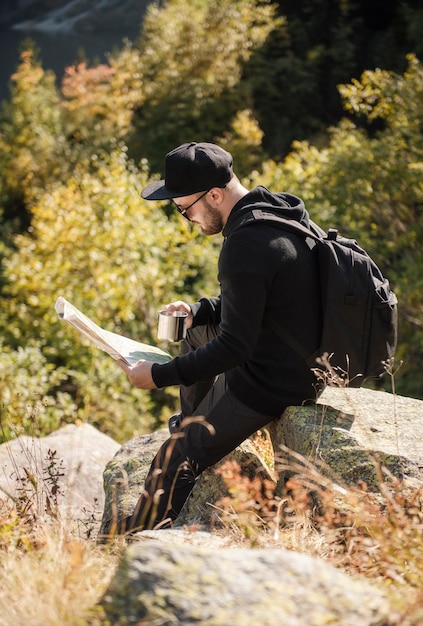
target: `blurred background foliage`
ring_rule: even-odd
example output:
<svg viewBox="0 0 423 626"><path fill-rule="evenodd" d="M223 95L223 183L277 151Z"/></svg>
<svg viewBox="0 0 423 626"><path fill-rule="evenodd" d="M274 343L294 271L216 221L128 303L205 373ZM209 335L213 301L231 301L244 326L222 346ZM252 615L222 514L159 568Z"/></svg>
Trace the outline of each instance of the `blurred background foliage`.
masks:
<svg viewBox="0 0 423 626"><path fill-rule="evenodd" d="M57 318L53 303L62 294L107 329L155 344L156 312L161 305L179 297L191 301L217 292L216 265L221 237L206 238L185 222L165 203L147 203L140 198L141 187L162 174L163 154L183 141L215 141L233 152L236 170L248 187L261 183L276 191L289 191L302 196L313 219L325 227L334 226L366 247L389 278L400 300L400 343L397 357L405 361L396 376L396 392L423 399L421 376L423 361L423 227L422 223L423 165L423 68L419 60L423 29L423 10L412 2L386 3L370 16L369 4L337 0L273 3L256 0L172 0L150 4L142 25L139 45L126 43L111 55L108 63L89 68L84 62L67 69L60 87L53 73L44 71L33 48L27 46L10 81L10 96L3 106L0 121L0 299L0 388L2 439L20 431L46 434L65 422L88 421L120 442L162 425L178 404L176 388L146 392L132 388L112 359L80 339L78 334ZM389 7L396 20L386 18Z"/></svg>

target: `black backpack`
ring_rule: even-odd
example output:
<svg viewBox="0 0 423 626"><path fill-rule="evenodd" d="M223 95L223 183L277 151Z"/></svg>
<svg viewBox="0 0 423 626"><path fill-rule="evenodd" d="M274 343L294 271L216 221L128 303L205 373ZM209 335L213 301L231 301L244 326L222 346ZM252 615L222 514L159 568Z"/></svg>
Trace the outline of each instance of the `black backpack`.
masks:
<svg viewBox="0 0 423 626"><path fill-rule="evenodd" d="M368 253L359 246L355 240L339 236L337 230L331 229L326 233L310 220L310 229L295 220L289 220L265 209L257 208L244 215L239 227L256 220L275 221L284 229L303 237L311 248L316 248L319 268L323 319L322 335L319 347L313 354L309 354L297 339L291 335L274 319L271 323L273 330L313 368L323 371L331 370L335 378L352 387L360 387L366 379L380 377L386 370L386 364L394 357L397 341L397 299L388 282Z"/></svg>

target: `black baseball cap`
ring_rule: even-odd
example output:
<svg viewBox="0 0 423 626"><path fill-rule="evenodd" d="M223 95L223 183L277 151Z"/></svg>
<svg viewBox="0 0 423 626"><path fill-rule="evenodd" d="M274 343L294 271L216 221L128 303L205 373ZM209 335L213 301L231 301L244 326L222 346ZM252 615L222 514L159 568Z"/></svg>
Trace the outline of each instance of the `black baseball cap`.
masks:
<svg viewBox="0 0 423 626"><path fill-rule="evenodd" d="M165 179L151 183L142 190L141 195L145 200L162 200L186 196L215 187L225 187L233 176L233 160L231 154L215 144L205 142L199 143L192 142L183 144L169 152L165 158Z"/></svg>

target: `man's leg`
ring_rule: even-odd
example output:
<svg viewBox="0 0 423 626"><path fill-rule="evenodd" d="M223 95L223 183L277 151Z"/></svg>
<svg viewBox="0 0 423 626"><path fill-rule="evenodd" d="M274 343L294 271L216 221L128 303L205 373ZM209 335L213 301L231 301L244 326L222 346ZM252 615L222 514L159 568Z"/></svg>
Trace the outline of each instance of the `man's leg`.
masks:
<svg viewBox="0 0 423 626"><path fill-rule="evenodd" d="M197 407L212 387L215 381L214 379L201 381L190 386L180 386L180 402L181 408L180 413L173 414L169 420L168 427L171 434L177 432L184 417L195 415ZM208 326L202 325L188 330L186 338L182 343L181 348L181 354L184 355L204 345L216 337L219 333L219 325Z"/></svg>
<svg viewBox="0 0 423 626"><path fill-rule="evenodd" d="M196 417L188 417L183 420L179 432L171 436L161 447L152 464L145 483L145 487L129 523L129 530L140 530L144 528L151 528L167 520L175 520L193 488L196 478L208 467L216 463L254 432L271 421L273 417L263 415L243 405L227 388L225 376L221 374L196 410Z"/></svg>

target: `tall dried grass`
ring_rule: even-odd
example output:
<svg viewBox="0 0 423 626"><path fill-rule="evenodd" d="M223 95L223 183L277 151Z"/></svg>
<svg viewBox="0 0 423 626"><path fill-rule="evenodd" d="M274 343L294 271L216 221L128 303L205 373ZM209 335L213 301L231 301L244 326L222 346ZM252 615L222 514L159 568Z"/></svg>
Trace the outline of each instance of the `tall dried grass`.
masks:
<svg viewBox="0 0 423 626"><path fill-rule="evenodd" d="M410 489L400 480L395 478L381 465L376 466L379 491L371 494L364 484L348 487L322 473L310 462L288 449L280 459L273 459L277 469L289 475L282 494L276 493L276 482L257 476L251 479L242 474L237 463L227 462L217 470L227 485L230 496L224 498L216 505L226 532L232 532L236 542L251 546L271 545L306 553L323 559L355 576L365 577L390 590L393 608L398 616L398 626L421 626L423 620L423 488ZM35 482L30 474L20 478L19 498L0 497L0 626L106 626L108 622L98 603L112 577L126 543L122 537L105 544L95 544L92 538L94 533L87 529L85 538L76 537L74 531L65 527L58 514L56 497L60 489L61 466L53 454L48 460L47 472L41 472L43 479ZM263 432L252 438L261 455L271 462L270 442Z"/></svg>
<svg viewBox="0 0 423 626"><path fill-rule="evenodd" d="M45 523L30 529L14 518L13 513L3 507L0 516L0 534L1 546L0 569L0 598L1 612L0 623L4 626L79 626L106 624L105 618L97 604L113 574L118 561L119 550L101 548L90 541L72 538L60 525L57 521L52 524Z"/></svg>
<svg viewBox="0 0 423 626"><path fill-rule="evenodd" d="M271 545L306 553L321 558L354 576L363 576L389 590L393 606L402 616L397 624L420 626L423 622L423 487L409 488L380 465L376 467L379 483L379 491L370 493L364 484L348 487L323 475L314 465L290 450L285 450L290 462L278 461L277 468L289 474L282 495L276 495L276 483L257 477L251 479L244 475L237 463L229 462L218 468L230 494L217 504L222 523L252 546Z"/></svg>
<svg viewBox="0 0 423 626"><path fill-rule="evenodd" d="M117 541L111 546L100 548L92 539L93 529L84 522L71 528L61 519L58 497L62 492L61 482L64 475L63 461L57 457L54 451L50 451L40 467L39 455L34 455L34 450L30 446L23 451L27 465L21 470L11 457L16 484L13 493L0 492L0 626L78 626L107 624L101 609L97 604L116 568L123 543ZM86 537L80 538L81 527Z"/></svg>

